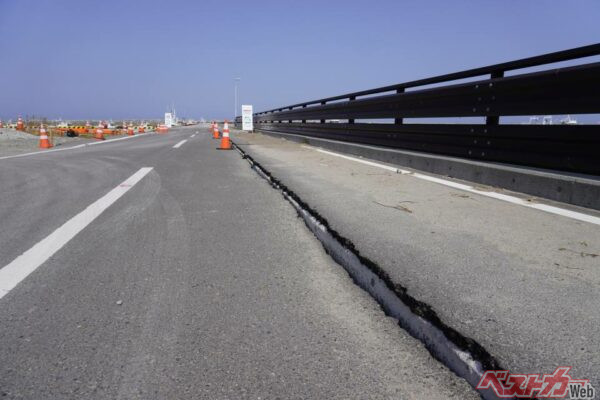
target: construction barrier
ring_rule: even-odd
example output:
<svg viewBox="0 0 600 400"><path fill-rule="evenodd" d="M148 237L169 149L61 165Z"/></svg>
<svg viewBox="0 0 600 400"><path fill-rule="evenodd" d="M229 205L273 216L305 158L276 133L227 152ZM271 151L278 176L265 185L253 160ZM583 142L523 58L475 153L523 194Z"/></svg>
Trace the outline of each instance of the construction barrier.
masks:
<svg viewBox="0 0 600 400"><path fill-rule="evenodd" d="M90 132L90 130L88 126L68 126L66 127L57 127L54 129L62 134L63 134L69 131L76 132L74 133L81 134L86 134Z"/></svg>

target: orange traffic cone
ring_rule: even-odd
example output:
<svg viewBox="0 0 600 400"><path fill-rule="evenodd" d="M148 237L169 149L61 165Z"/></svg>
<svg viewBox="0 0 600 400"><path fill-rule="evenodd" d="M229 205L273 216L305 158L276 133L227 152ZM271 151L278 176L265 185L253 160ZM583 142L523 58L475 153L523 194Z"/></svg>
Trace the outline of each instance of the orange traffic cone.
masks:
<svg viewBox="0 0 600 400"><path fill-rule="evenodd" d="M17 123L16 130L20 131L24 131L24 124L22 119L19 115Z"/></svg>
<svg viewBox="0 0 600 400"><path fill-rule="evenodd" d="M42 124L40 127L39 134L40 138L39 143L39 148L47 149L53 147L48 138L46 130Z"/></svg>
<svg viewBox="0 0 600 400"><path fill-rule="evenodd" d="M86 121L84 133L89 133L91 125L90 127L90 125L89 121Z"/></svg>
<svg viewBox="0 0 600 400"><path fill-rule="evenodd" d="M218 128L218 124L215 122L213 126L213 139L219 139L220 137L219 131Z"/></svg>
<svg viewBox="0 0 600 400"><path fill-rule="evenodd" d="M127 130L127 134L130 136L133 136L134 134L134 129L132 125L130 125Z"/></svg>
<svg viewBox="0 0 600 400"><path fill-rule="evenodd" d="M0 121L0 129L4 128L3 127L3 124L1 119Z"/></svg>
<svg viewBox="0 0 600 400"><path fill-rule="evenodd" d="M138 133L145 133L145 128L143 126L139 126L138 129Z"/></svg>
<svg viewBox="0 0 600 400"><path fill-rule="evenodd" d="M100 140L105 140L103 128L101 123L96 129L94 136L95 139Z"/></svg>
<svg viewBox="0 0 600 400"><path fill-rule="evenodd" d="M232 150L231 143L229 137L229 132L228 123L226 119L224 123L224 124L222 137L220 147L217 149L222 150Z"/></svg>

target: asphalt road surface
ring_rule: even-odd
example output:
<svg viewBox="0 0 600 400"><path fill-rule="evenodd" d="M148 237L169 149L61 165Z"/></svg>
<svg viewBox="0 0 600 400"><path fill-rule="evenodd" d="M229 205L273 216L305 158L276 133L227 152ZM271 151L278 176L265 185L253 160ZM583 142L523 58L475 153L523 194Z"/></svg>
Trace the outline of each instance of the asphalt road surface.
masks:
<svg viewBox="0 0 600 400"><path fill-rule="evenodd" d="M432 358L420 343L405 332L333 262L283 197L253 171L236 151L218 151L205 126L171 130L167 135L150 134L125 140L0 160L0 397L10 399L287 399L295 398L380 399L478 399L469 385Z"/></svg>
<svg viewBox="0 0 600 400"><path fill-rule="evenodd" d="M600 228L597 211L553 203L558 207L584 213L596 224L519 205L418 178L411 174L401 174L291 141L260 134L236 133L233 140L245 151L325 219L333 229L353 243L360 252L387 273L394 282L406 288L408 294L432 307L443 322L480 344L506 368L514 373L551 374L558 366L572 366L571 376L575 379L590 379L597 391L600 387L600 337L597 332L600 325ZM480 188L498 195L517 195L493 188ZM524 204L546 204L541 199L527 199Z"/></svg>

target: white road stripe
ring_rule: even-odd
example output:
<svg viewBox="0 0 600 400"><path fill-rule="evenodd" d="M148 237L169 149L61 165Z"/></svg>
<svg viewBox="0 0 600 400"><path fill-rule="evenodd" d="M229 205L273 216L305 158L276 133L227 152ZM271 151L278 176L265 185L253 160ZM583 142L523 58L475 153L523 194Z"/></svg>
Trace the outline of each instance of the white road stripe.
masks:
<svg viewBox="0 0 600 400"><path fill-rule="evenodd" d="M327 154L357 162L386 170L403 174L409 174L413 177L435 183L476 194L522 206L573 219L598 225L600 225L600 217L545 204L529 202L523 199L509 195L495 192L476 189L472 186L444 179L406 170L400 169L383 164L345 155L309 146L301 145L303 147Z"/></svg>
<svg viewBox="0 0 600 400"><path fill-rule="evenodd" d="M45 154L55 152L61 151L70 150L81 148L88 146L115 142L117 141L130 139L147 135L152 134L151 132L146 133L138 134L134 136L130 136L102 141L81 144L73 146L63 148L40 151L7 156L0 157L0 160L5 159L15 158L28 156Z"/></svg>
<svg viewBox="0 0 600 400"><path fill-rule="evenodd" d="M357 162L371 166L377 167L397 173L404 174L410 174L412 171L405 170L374 162L354 157L344 155L316 148L315 150L319 152L335 156ZM303 147L309 148L311 147L303 145Z"/></svg>
<svg viewBox="0 0 600 400"><path fill-rule="evenodd" d="M153 132L149 132L145 133L140 133L136 134L133 136L126 136L118 138L106 140L103 140L85 144L85 145L89 146L90 145L94 145L110 143L118 141L132 139L134 138L143 136L153 134Z"/></svg>
<svg viewBox="0 0 600 400"><path fill-rule="evenodd" d="M173 148L178 148L182 146L186 141L187 143L187 139L186 139L184 140L183 140L174 145Z"/></svg>
<svg viewBox="0 0 600 400"><path fill-rule="evenodd" d="M193 134L192 133L191 138L194 138L196 135L197 134Z"/></svg>
<svg viewBox="0 0 600 400"><path fill-rule="evenodd" d="M70 219L48 236L36 244L17 258L0 270L0 299L59 250L110 206L128 191L154 168L151 167L143 167L126 180L99 199L75 216Z"/></svg>

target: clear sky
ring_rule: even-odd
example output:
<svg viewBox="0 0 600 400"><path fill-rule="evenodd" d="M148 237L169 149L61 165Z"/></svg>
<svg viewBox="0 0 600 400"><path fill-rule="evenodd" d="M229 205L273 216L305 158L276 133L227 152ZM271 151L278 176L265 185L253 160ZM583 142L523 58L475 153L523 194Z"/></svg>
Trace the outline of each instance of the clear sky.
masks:
<svg viewBox="0 0 600 400"><path fill-rule="evenodd" d="M472 0L407 1L367 0L242 1L182 0L167 1L99 0L0 0L0 119L33 114L50 118L160 118L169 104L174 103L180 117L231 118L234 107L234 77L239 77L239 103L251 103L258 111L288 104L480 66L600 42L600 1Z"/></svg>

